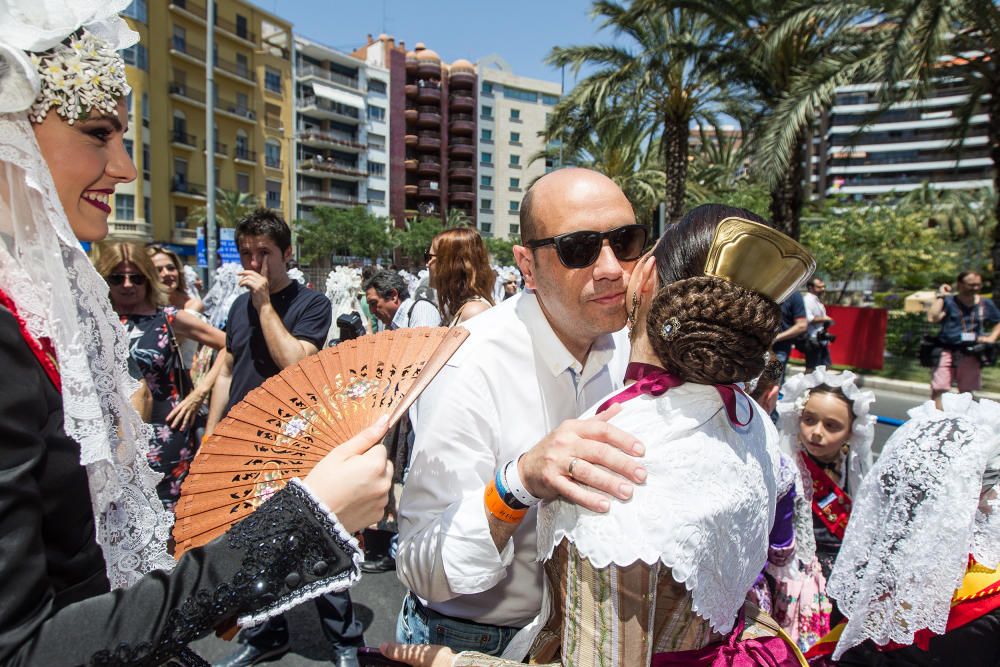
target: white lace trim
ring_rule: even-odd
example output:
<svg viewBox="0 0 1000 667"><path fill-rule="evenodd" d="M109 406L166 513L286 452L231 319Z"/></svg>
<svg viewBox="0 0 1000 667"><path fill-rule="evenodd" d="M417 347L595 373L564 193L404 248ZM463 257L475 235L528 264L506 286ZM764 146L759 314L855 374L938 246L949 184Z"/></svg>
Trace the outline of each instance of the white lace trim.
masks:
<svg viewBox="0 0 1000 667"><path fill-rule="evenodd" d="M977 541L996 536L995 513L988 518L980 508L983 474L997 447L1000 422L1000 405L985 400L975 404L970 395L944 395L942 412L928 403L910 411L910 419L890 437L878 461L855 494L854 507L841 549L828 584L828 591L849 620L835 651L835 659L849 648L869 639L881 645L891 642L908 645L917 631L926 628L939 635L945 631L952 597L966 570L968 555L982 547ZM996 555L996 543L982 552L984 565L995 566L987 557Z"/></svg>
<svg viewBox="0 0 1000 667"><path fill-rule="evenodd" d="M109 580L114 588L129 586L150 570L171 568L174 562L165 549L173 517L163 509L154 488L161 476L151 471L146 458L151 427L144 425L128 400L138 385L126 372L127 338L108 300L106 284L96 272L72 232L27 117L24 112L0 116L0 287L12 297L32 336L50 338L55 348L61 379L66 433L80 445L81 464L86 465L99 545L103 548Z"/></svg>
<svg viewBox="0 0 1000 667"><path fill-rule="evenodd" d="M774 517L779 460L777 433L767 416L759 408L749 426L735 430L730 424L718 394L713 387L688 383L657 397L642 396L628 401L611 422L640 439L647 449L642 461L648 472L647 483L637 486L633 498L625 502L612 498L610 512L600 515L560 500L542 504L538 516L539 556L546 560L564 538L574 543L579 552L600 568L613 563L623 566L640 560L650 565L659 561L671 569L673 578L692 592L694 610L720 632L729 632L748 591L766 563L768 534Z"/></svg>
<svg viewBox="0 0 1000 667"><path fill-rule="evenodd" d="M800 415L809 391L820 385L839 388L853 404L854 421L851 436L848 441L849 449L845 480L852 495L858 488L863 478L872 465L872 454L871 449L875 433L876 416L870 413L875 399L874 392L859 389L855 382L856 375L850 371L830 372L823 366L819 366L811 373L788 377L782 388L782 396L776 407L779 417L780 440L782 449L791 460L795 461L797 469L795 511L796 558L802 567L807 567L815 557L816 547L812 516L812 479L799 454L803 450L798 440Z"/></svg>

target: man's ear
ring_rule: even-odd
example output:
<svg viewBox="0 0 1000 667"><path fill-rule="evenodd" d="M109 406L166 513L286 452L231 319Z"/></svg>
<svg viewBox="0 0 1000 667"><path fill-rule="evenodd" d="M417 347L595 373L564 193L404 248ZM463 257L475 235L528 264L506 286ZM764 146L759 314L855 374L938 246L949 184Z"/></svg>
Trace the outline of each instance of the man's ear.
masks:
<svg viewBox="0 0 1000 667"><path fill-rule="evenodd" d="M514 245L512 249L515 261L524 279L525 288L534 289L536 285L534 259L532 250L522 245Z"/></svg>
<svg viewBox="0 0 1000 667"><path fill-rule="evenodd" d="M293 249L291 245L287 247L283 253L283 260L287 266L288 262L291 261L293 254Z"/></svg>
<svg viewBox="0 0 1000 667"><path fill-rule="evenodd" d="M400 298L398 290L393 289L391 292L390 297L385 300L394 302L398 304L402 302L402 299Z"/></svg>

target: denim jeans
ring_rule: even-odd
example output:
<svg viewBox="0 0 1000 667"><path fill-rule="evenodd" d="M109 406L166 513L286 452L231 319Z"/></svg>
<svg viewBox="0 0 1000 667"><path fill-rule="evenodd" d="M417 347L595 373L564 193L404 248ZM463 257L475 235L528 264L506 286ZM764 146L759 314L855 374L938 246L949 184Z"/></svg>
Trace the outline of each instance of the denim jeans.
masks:
<svg viewBox="0 0 1000 667"><path fill-rule="evenodd" d="M396 637L397 642L407 644L438 644L447 646L456 652L465 651L474 651L494 656L500 656L519 628L481 624L471 621L444 616L424 607L412 593L405 596L397 622Z"/></svg>

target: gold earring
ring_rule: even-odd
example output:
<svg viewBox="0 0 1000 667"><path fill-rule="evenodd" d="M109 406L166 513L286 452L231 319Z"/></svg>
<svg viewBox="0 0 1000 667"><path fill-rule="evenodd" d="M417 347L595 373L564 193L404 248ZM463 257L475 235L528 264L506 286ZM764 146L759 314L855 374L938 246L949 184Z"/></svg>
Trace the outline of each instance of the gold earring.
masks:
<svg viewBox="0 0 1000 667"><path fill-rule="evenodd" d="M636 316L639 305L638 290L632 294L632 305L630 310L627 314L627 322L629 329L635 328L636 322Z"/></svg>

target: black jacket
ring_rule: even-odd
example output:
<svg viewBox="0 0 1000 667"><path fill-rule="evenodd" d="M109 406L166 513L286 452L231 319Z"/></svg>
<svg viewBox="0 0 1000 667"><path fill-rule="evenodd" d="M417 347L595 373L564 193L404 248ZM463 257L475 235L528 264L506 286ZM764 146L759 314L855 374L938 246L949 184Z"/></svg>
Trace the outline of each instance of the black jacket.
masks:
<svg viewBox="0 0 1000 667"><path fill-rule="evenodd" d="M203 548L188 551L172 572L152 572L128 589L110 592L102 552L96 543L89 491L78 445L64 433L61 397L26 344L12 312L0 306L0 665L159 665L181 652L188 643L243 615L268 616L325 592L344 590L358 577L357 549L304 490L292 483L227 533Z"/></svg>

